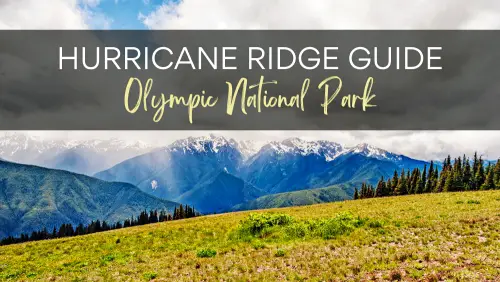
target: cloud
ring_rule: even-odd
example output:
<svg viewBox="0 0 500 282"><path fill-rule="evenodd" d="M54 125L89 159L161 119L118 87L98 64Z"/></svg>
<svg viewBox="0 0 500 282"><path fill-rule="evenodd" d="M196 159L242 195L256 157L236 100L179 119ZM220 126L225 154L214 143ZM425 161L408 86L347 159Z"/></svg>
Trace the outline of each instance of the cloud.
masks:
<svg viewBox="0 0 500 282"><path fill-rule="evenodd" d="M178 139L194 136L206 136L213 134L241 140L268 141L279 141L287 138L298 137L308 140L327 140L337 142L347 146L354 146L361 143L367 143L392 152L423 160L437 160L442 161L449 153L452 158L463 155L472 156L476 150L484 159L493 160L500 158L500 148L497 143L500 138L500 131L24 131L24 133L34 136L38 136L44 139L55 139L78 140L103 139L117 138L131 142L142 141L158 146L166 146Z"/></svg>
<svg viewBox="0 0 500 282"><path fill-rule="evenodd" d="M108 28L112 20L94 9L100 4L100 0L51 0L49 5L47 1L31 0L2 0L0 3L0 29L87 29L91 28L100 29Z"/></svg>
<svg viewBox="0 0 500 282"><path fill-rule="evenodd" d="M149 14L141 18L143 22L149 29L490 29L500 27L500 2L495 0L480 0L476 1L460 0L415 0L411 1L389 0L353 0L349 1L337 0L318 0L314 1L292 0L260 0L250 1L216 0L211 1L201 0L184 0L182 1L167 1Z"/></svg>
<svg viewBox="0 0 500 282"><path fill-rule="evenodd" d="M139 17L146 27L153 29L495 29L500 28L500 2L496 0L471 1L459 0L415 0L411 1L389 0L354 0L350 1L328 0L303 1L295 0L262 0L246 1L224 0L184 0L182 1L167 1L151 12ZM450 152L453 156L465 153L469 154L478 149L490 159L500 156L500 149L496 143L500 136L500 131L309 131L229 131L222 134L241 139L277 140L298 135L308 139L326 139L350 145L365 142L396 152L423 159L441 159ZM34 0L0 0L0 29L81 29L109 27L112 20L95 10L100 5L100 0L51 0L48 6L46 1ZM64 131L59 133L47 132L48 135L66 134L80 138L89 138L120 135L132 139L144 139L154 142L168 142L191 135L208 135L209 131L159 132L148 131L144 132L125 131L104 133L96 131L75 133ZM23 76L27 70L21 66L16 72L9 72L9 75Z"/></svg>

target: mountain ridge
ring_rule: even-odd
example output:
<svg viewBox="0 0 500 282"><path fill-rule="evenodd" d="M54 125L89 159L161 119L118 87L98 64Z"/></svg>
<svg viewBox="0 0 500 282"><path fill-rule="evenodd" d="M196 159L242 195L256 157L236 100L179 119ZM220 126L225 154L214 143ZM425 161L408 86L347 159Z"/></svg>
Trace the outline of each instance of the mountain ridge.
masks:
<svg viewBox="0 0 500 282"><path fill-rule="evenodd" d="M204 179L211 179L224 171L231 175L240 179L241 181L226 180L236 184L234 188L237 192L244 187L254 187L256 191L263 191L264 195L253 193L257 196L325 187L333 185L366 181L374 183L383 176L388 178L396 170L407 167L424 166L426 162L391 153L366 144L353 147L345 147L338 143L324 140L308 141L298 138L291 138L280 141L273 141L263 146L251 157L246 156L241 151L241 143L221 136L209 135L211 136L191 137L178 140L170 145L124 161L107 170L99 172L94 176L109 181L121 181L135 184L143 191L164 199L175 200L181 199L187 203L197 204L205 202L202 195L217 195L217 191L208 192L206 187L202 187ZM254 199L244 199L236 194L227 193L218 195L229 203L234 203L232 196L245 201ZM207 212L218 212L229 206L214 205L213 210L205 206L202 211ZM212 183L205 183L213 189L224 190L223 181L217 186ZM192 191L205 191L202 193L196 193ZM221 200L217 198L214 202Z"/></svg>
<svg viewBox="0 0 500 282"><path fill-rule="evenodd" d="M121 221L146 209L166 209L172 212L173 208L179 204L174 202L157 198L141 191L132 184L117 182L107 182L86 175L32 165L27 165L4 161L0 161L0 237L25 233L41 229L45 227L49 229L60 225L69 223L75 226L80 223L86 224L93 220L105 220L111 222Z"/></svg>
<svg viewBox="0 0 500 282"><path fill-rule="evenodd" d="M141 141L133 142L129 142L116 138L107 139L75 140L45 140L41 137L33 136L17 132L13 133L9 132L0 137L0 157L11 162L42 166L50 168L66 170L84 174L91 175L114 165L133 156L142 154L154 149L155 147Z"/></svg>

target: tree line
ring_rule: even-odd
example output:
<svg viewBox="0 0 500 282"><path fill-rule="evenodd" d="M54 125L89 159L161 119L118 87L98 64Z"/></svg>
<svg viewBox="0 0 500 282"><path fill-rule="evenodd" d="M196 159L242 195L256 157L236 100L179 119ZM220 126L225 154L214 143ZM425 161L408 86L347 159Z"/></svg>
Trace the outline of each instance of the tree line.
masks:
<svg viewBox="0 0 500 282"><path fill-rule="evenodd" d="M360 189L356 188L354 194L354 199L362 199L367 198L391 196L415 194L463 191L485 190L496 189L500 188L500 159L495 163L488 162L486 167L482 158L475 153L473 159L471 160L465 156L456 158L452 161L449 155L444 161L440 172L432 160L428 169L425 163L423 170L416 168L412 170L408 170L402 169L400 173L395 169L393 177L386 180L382 176L375 187L364 183L361 185Z"/></svg>
<svg viewBox="0 0 500 282"><path fill-rule="evenodd" d="M187 205L180 205L179 207L175 207L172 215L165 210L152 210L148 213L147 211L143 211L136 217L132 216L131 218L111 224L101 220L92 221L87 225L80 223L75 227L71 224L61 224L59 228L54 227L51 232L45 228L38 231L34 231L30 234L23 233L18 237L10 236L0 240L0 245L5 245L21 243L29 241L34 241L59 238L76 236L90 234L105 231L130 227L160 222L190 218L200 216L200 213L196 212L194 208Z"/></svg>

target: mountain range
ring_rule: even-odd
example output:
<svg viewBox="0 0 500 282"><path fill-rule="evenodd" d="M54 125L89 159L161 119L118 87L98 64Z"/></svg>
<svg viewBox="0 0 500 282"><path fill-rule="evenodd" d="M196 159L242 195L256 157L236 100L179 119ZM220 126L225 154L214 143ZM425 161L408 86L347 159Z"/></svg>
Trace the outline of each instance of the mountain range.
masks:
<svg viewBox="0 0 500 282"><path fill-rule="evenodd" d="M170 212L179 204L166 200L160 199L143 192L136 187L128 183L108 182L91 177L60 170L49 169L36 166L0 161L0 238L11 235L16 235L46 228L51 232L54 227L58 228L62 224L70 223L74 226L80 223L86 224L93 220L105 220L112 224L137 215L143 210L160 209L165 209Z"/></svg>
<svg viewBox="0 0 500 282"><path fill-rule="evenodd" d="M332 141L308 141L297 138L292 138L277 142L271 142L258 149L249 141L240 142L220 136L211 135L202 137L192 137L179 140L168 146L126 160L108 169L95 174L95 177L108 181L117 181L131 183L147 193L163 199L181 202L192 205L203 213L221 212L244 208L246 204L265 196L340 185L344 187L352 187L366 181L374 184L381 177L391 177L395 169L423 167L426 162L393 153L365 144L352 147L345 147ZM325 195L334 195L323 189L316 194L308 194L306 198L329 199ZM305 197L303 193L284 194L290 203ZM347 189L337 199L352 197L353 189ZM270 202L268 197L255 203ZM251 206L259 207L258 203Z"/></svg>
<svg viewBox="0 0 500 282"><path fill-rule="evenodd" d="M71 141L59 140L46 140L42 138L21 133L11 133L9 132L0 138L0 158L6 160L18 163L37 165L49 168L60 169L90 175L108 168L120 162L135 156L151 151L155 147L143 142L127 142L118 139L100 140Z"/></svg>

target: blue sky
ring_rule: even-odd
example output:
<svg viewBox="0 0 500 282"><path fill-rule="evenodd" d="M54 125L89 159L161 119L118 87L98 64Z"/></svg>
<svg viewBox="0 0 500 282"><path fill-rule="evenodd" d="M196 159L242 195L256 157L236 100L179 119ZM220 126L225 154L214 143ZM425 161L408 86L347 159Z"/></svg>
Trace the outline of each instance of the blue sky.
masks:
<svg viewBox="0 0 500 282"><path fill-rule="evenodd" d="M110 29L144 29L146 28L139 18L139 14L141 13L145 15L149 14L162 4L169 0L101 0L97 6L93 7L86 7L84 8L89 9L94 13L99 14L105 17L110 23ZM99 23L95 24L99 26Z"/></svg>

